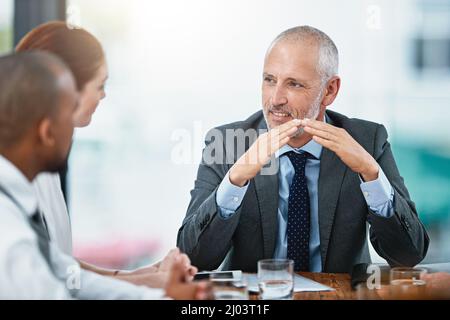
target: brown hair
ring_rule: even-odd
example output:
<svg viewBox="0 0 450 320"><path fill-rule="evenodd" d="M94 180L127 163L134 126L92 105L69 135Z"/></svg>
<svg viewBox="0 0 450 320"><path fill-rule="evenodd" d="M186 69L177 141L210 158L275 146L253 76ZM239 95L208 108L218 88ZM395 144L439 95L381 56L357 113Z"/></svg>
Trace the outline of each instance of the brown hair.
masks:
<svg viewBox="0 0 450 320"><path fill-rule="evenodd" d="M59 21L53 21L41 25L35 28L25 35L16 47L16 52L35 50L41 50L50 52L56 55L64 61L70 68L75 78L78 90L81 91L86 84L93 79L98 70L105 61L105 57L103 49L99 41L90 33L83 29L70 29L65 22Z"/></svg>

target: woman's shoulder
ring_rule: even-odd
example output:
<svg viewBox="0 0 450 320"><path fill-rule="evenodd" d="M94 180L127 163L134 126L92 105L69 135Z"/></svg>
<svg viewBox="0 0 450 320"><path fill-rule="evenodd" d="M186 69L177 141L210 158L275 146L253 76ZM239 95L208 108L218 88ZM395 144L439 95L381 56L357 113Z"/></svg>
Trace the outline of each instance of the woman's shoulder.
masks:
<svg viewBox="0 0 450 320"><path fill-rule="evenodd" d="M44 173L37 176L33 182L38 203L39 208L44 215L46 220L50 237L58 246L61 250L67 254L71 254L72 250L71 229L69 217L65 200L62 192L59 175L56 173Z"/></svg>

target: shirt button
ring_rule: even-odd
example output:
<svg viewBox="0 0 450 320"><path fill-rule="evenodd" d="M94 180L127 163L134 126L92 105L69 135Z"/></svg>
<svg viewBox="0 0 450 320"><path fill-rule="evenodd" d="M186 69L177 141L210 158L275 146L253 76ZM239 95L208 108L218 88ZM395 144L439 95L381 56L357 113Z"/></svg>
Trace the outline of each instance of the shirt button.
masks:
<svg viewBox="0 0 450 320"><path fill-rule="evenodd" d="M233 201L236 202L240 201L239 200L239 198L237 197L233 197Z"/></svg>
<svg viewBox="0 0 450 320"><path fill-rule="evenodd" d="M367 199L368 198L370 194L368 194L370 193L366 191L365 193L364 191L364 195Z"/></svg>

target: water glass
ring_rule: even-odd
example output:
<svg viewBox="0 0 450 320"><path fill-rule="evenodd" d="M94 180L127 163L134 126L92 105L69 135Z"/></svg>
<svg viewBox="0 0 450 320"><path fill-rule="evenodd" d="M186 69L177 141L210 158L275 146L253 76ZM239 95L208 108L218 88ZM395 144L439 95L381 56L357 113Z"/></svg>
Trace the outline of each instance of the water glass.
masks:
<svg viewBox="0 0 450 320"><path fill-rule="evenodd" d="M423 268L396 267L391 269L390 274L390 286L392 298L397 299L419 299L424 297L426 288L426 282L422 278L427 272L427 270Z"/></svg>
<svg viewBox="0 0 450 320"><path fill-rule="evenodd" d="M258 278L259 296L261 300L289 300L293 298L294 278L294 264L293 260L283 259L268 259L258 261Z"/></svg>

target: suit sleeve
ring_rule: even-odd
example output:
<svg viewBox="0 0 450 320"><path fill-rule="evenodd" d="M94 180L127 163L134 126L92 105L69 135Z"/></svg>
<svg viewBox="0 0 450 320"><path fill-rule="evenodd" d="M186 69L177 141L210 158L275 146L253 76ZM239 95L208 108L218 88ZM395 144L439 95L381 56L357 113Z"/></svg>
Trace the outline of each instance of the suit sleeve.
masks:
<svg viewBox="0 0 450 320"><path fill-rule="evenodd" d="M414 202L410 198L409 193L399 172L389 144L387 132L383 125L379 125L377 129L374 147L374 157L379 164L393 188L394 196L393 202L394 214L389 217L383 217L374 213L369 208L368 217L368 221L370 224L370 239L375 249L379 255L386 259L391 266L414 266L424 259L428 249L429 242L429 238L425 229L418 217Z"/></svg>
<svg viewBox="0 0 450 320"><path fill-rule="evenodd" d="M213 134L207 133L206 144L195 182L194 188L191 192L191 200L185 217L182 225L178 232L177 244L179 248L189 256L193 265L197 266L201 270L213 270L219 267L222 262L231 248L232 240L233 235L239 222L241 208L240 207L229 217L225 219L220 215L220 209L217 204L216 195L219 187L226 175L229 169L226 159L224 144L218 137L221 134L218 131L213 142L207 138ZM220 159L220 161L211 161L211 154L213 154L215 160Z"/></svg>

